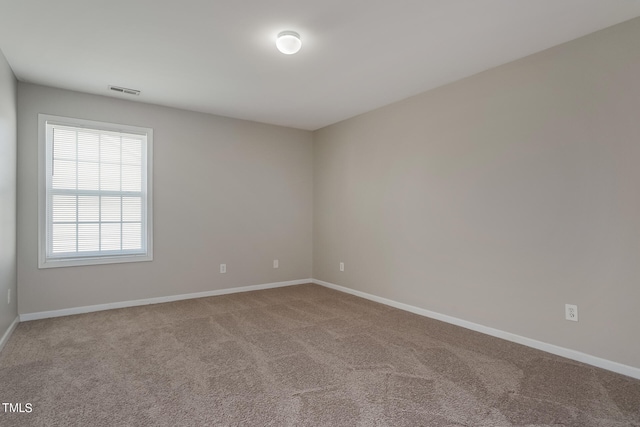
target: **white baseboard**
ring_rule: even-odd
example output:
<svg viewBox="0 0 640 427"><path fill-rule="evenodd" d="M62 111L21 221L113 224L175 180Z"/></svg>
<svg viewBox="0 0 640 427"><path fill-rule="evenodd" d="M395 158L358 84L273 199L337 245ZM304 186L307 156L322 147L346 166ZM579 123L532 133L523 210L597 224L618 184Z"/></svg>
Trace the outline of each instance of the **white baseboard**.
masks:
<svg viewBox="0 0 640 427"><path fill-rule="evenodd" d="M313 283L360 297L409 312L438 320L488 335L530 347L607 370L638 379L640 379L640 368L633 367L573 350L528 338L461 319L413 306L352 289L319 280L313 279Z"/></svg>
<svg viewBox="0 0 640 427"><path fill-rule="evenodd" d="M0 351L3 351L2 350L8 341L11 335L17 326L20 320L17 316L14 321L11 324L0 340Z"/></svg>
<svg viewBox="0 0 640 427"><path fill-rule="evenodd" d="M313 282L312 278L299 280L263 284L241 287L216 290L194 293L144 299L103 304L40 312L20 314L19 317L20 321L27 321L58 317L114 309L145 305L155 304L190 299L252 291L304 284Z"/></svg>

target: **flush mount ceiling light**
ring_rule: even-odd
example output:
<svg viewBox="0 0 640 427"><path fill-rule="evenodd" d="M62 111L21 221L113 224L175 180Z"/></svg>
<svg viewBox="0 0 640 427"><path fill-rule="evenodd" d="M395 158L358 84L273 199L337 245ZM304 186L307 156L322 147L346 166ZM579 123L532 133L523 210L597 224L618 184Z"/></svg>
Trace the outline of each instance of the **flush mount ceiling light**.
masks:
<svg viewBox="0 0 640 427"><path fill-rule="evenodd" d="M301 39L299 34L293 31L282 31L277 35L276 45L278 49L281 53L289 55L297 53L300 49L302 45Z"/></svg>

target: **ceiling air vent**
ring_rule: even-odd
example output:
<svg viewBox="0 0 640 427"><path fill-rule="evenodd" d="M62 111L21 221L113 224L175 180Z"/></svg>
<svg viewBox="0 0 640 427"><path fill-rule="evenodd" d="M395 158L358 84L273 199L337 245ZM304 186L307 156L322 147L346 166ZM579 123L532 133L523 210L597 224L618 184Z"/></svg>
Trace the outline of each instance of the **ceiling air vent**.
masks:
<svg viewBox="0 0 640 427"><path fill-rule="evenodd" d="M140 94L140 91L138 90L126 88L115 86L109 86L109 89L113 91L130 95L136 95L136 96Z"/></svg>

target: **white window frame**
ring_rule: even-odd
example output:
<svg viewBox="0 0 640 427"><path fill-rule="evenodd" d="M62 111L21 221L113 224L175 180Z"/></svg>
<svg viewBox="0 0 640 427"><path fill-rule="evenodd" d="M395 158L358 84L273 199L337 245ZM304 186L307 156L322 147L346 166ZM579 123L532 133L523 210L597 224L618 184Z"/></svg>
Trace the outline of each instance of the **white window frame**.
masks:
<svg viewBox="0 0 640 427"><path fill-rule="evenodd" d="M141 127L65 117L43 114L38 114L38 150L39 154L38 177L38 224L39 246L38 268L45 268L79 266L148 261L153 261L153 217L152 213L153 203L152 169L153 136L153 129ZM141 254L119 254L64 257L47 257L47 239L48 233L47 226L47 200L47 181L51 179L51 160L52 152L47 131L47 124L51 124L103 131L118 132L142 135L146 135L146 159L142 167L147 169L143 175L143 183L142 187L143 195L143 218L146 222L146 226L143 226L143 234L146 230L146 251Z"/></svg>

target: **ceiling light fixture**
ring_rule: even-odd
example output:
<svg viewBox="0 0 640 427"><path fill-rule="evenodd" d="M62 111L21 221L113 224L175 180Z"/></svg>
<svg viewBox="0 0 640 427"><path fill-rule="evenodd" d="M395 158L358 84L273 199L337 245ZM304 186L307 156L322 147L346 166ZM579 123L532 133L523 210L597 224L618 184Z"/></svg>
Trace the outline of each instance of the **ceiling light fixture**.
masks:
<svg viewBox="0 0 640 427"><path fill-rule="evenodd" d="M282 31L277 35L276 45L278 49L281 53L289 55L297 53L300 49L302 45L301 39L299 34L293 31Z"/></svg>

